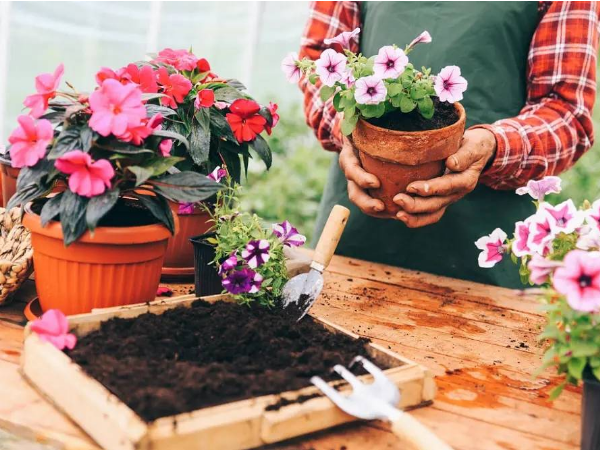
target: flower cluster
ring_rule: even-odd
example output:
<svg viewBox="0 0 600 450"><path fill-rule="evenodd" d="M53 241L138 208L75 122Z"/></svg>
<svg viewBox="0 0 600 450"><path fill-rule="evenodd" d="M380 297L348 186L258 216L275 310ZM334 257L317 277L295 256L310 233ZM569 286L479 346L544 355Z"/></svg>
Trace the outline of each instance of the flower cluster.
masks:
<svg viewBox="0 0 600 450"><path fill-rule="evenodd" d="M280 297L282 288L288 278L285 264L284 247L298 247L303 245L306 239L287 221L272 225L271 230L263 227L258 216L238 211L237 187L233 187L231 181L227 180L225 189L218 194L213 219L215 226L215 238L209 238L209 242L215 245L216 249L215 263L219 274L223 279L222 284L224 289L235 296L238 301L245 303L257 300L264 305L272 305Z"/></svg>
<svg viewBox="0 0 600 450"><path fill-rule="evenodd" d="M557 177L550 176L538 181L529 181L527 186L517 189L517 195L531 195L537 208L536 214L516 223L513 237L509 239L504 231L497 229L490 234L479 239L475 244L481 250L479 261L480 267L492 267L509 254L515 263L520 259L520 272L523 283L542 286L545 300L548 320L542 339L549 341L550 345L544 357L544 367L555 365L561 373L565 373L568 382L575 383L582 378L583 369L588 366L596 378L600 379L600 319L600 199L591 204L587 201L578 209L570 199L556 205L545 202L545 196L552 193L559 193L561 180ZM564 384L553 394L558 395Z"/></svg>
<svg viewBox="0 0 600 450"><path fill-rule="evenodd" d="M359 118L378 118L391 111L396 110L407 113L417 109L424 118L431 118L434 113L434 104L431 97L435 95L440 101L452 103L462 100L467 84L458 66L448 66L443 68L437 76L431 75L430 69L415 70L414 66L409 62L408 54L419 44L433 42L430 35L426 30L403 49L393 45L382 46L376 55L369 58L349 50L350 42L358 37L361 29L358 28L350 32L344 32L334 38L324 40L325 44L342 48L343 54L332 48L324 50L317 61L312 61L306 58L299 60L297 53L290 53L283 59L281 67L290 83L297 83L304 76L308 76L308 80L315 85L318 79L322 86L320 92L321 99L325 101L333 97L333 104L336 110L344 113L341 128L346 136L353 131Z"/></svg>

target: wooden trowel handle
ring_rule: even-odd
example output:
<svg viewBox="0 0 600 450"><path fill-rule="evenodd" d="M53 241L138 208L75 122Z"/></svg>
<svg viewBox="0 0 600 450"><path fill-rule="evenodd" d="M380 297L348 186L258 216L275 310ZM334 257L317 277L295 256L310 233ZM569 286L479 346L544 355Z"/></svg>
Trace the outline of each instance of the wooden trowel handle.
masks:
<svg viewBox="0 0 600 450"><path fill-rule="evenodd" d="M349 209L339 205L335 205L332 210L326 223L316 247L313 258L313 262L323 266L323 269L328 266L337 246L348 219L350 213Z"/></svg>

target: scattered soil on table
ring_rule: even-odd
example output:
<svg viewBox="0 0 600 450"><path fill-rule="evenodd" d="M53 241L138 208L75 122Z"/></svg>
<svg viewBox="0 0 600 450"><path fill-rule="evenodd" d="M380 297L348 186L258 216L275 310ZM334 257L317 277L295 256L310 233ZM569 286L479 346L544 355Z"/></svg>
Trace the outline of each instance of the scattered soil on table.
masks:
<svg viewBox="0 0 600 450"><path fill-rule="evenodd" d="M399 131L419 131L439 129L453 124L458 121L459 117L457 112L453 104L445 102L440 102L437 97L433 97L434 107L435 112L431 119L426 119L420 114L416 108L409 113L403 113L399 110L395 110L379 118L368 119L368 122L379 127Z"/></svg>
<svg viewBox="0 0 600 450"><path fill-rule="evenodd" d="M287 314L279 308L250 307L224 302L208 303L200 300L193 303L190 308L176 308L159 315L145 314L133 319L112 319L102 324L100 329L80 338L74 350L67 352L89 375L97 379L146 421L242 399L304 388L310 385L310 378L315 375L328 379L340 379L330 371L336 363L348 365L356 355L367 356L367 339L356 339L337 333L332 333L308 316L297 324L294 314Z"/></svg>

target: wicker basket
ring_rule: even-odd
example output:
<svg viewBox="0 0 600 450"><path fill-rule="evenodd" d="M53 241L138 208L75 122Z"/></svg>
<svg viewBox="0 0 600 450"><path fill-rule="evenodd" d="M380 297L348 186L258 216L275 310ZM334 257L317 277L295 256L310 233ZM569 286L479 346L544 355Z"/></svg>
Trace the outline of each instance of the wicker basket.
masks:
<svg viewBox="0 0 600 450"><path fill-rule="evenodd" d="M7 303L22 284L31 274L33 267L33 252L31 241L30 232L21 223L22 214L20 208L14 208L9 211L4 208L0 208L0 305Z"/></svg>

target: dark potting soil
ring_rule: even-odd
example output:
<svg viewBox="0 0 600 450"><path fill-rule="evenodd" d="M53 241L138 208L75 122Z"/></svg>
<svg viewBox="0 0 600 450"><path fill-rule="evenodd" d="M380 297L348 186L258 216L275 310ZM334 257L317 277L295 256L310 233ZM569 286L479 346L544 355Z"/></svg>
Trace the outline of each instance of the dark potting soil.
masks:
<svg viewBox="0 0 600 450"><path fill-rule="evenodd" d="M330 371L336 363L348 365L356 355L366 356L367 339L356 340L345 335L331 333L308 316L298 323L293 315L287 314L279 308L250 307L224 302L209 303L199 300L189 308L176 308L159 315L145 314L133 319L113 319L102 324L101 328L81 338L73 350L66 353L87 372L104 385L146 421L241 399L299 389L310 385L310 378L315 375L330 379L340 379ZM275 405L270 409L277 409L284 405Z"/></svg>
<svg viewBox="0 0 600 450"><path fill-rule="evenodd" d="M420 131L438 129L451 125L458 121L459 117L453 104L445 102L440 102L437 97L433 97L434 107L435 112L431 119L426 119L420 114L416 108L409 113L403 113L399 110L395 110L379 118L368 119L369 123L379 127L399 131Z"/></svg>

